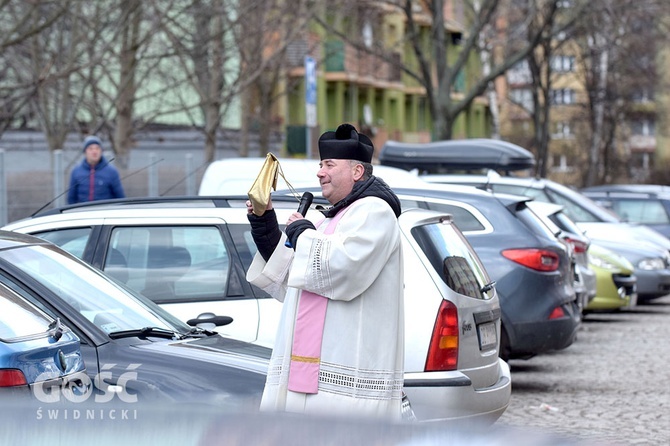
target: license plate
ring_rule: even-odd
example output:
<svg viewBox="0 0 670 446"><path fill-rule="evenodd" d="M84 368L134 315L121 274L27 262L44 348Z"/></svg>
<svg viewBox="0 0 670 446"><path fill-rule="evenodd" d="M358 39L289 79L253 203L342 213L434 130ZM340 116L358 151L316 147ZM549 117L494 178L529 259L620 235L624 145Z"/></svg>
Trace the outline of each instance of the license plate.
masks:
<svg viewBox="0 0 670 446"><path fill-rule="evenodd" d="M495 323L484 323L486 324L481 324L477 327L479 339L480 350L485 350L497 347L497 336L496 327Z"/></svg>

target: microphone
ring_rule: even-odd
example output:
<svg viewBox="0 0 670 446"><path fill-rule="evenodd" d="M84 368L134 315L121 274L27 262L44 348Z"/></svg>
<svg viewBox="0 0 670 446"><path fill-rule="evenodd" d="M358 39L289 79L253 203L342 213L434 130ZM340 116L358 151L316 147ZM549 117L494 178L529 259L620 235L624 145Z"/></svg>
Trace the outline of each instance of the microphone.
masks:
<svg viewBox="0 0 670 446"><path fill-rule="evenodd" d="M304 217L312 203L313 199L313 194L309 192L304 192L300 200L299 205L297 211L299 213ZM285 246L289 248L293 248L289 240L285 241Z"/></svg>
<svg viewBox="0 0 670 446"><path fill-rule="evenodd" d="M308 210L312 203L313 199L313 194L309 192L304 192L301 198L297 212L304 216L305 216Z"/></svg>

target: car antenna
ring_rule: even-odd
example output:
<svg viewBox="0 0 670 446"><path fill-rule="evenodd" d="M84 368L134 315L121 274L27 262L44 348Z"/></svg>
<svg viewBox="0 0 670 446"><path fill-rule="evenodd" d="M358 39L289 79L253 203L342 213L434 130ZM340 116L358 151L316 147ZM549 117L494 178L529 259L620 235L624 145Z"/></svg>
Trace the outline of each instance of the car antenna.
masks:
<svg viewBox="0 0 670 446"><path fill-rule="evenodd" d="M55 197L51 200L46 203L32 214L31 213L31 217L33 217L50 205L59 198L69 192L72 188L80 183L83 179L74 185L70 187L60 194ZM149 168L150 167L165 159L162 158L144 167L121 178L121 182L122 181L129 177ZM115 157L108 160L106 164L99 170L101 170L111 164L111 162L115 160Z"/></svg>

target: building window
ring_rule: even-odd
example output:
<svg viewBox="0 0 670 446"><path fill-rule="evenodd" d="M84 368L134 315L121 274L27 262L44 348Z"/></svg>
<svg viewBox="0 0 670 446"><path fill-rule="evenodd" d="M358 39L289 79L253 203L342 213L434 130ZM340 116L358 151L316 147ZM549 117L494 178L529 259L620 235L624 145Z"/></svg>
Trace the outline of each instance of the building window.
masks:
<svg viewBox="0 0 670 446"><path fill-rule="evenodd" d="M552 69L555 72L561 73L574 72L575 70L575 56L560 55L552 57L551 63Z"/></svg>
<svg viewBox="0 0 670 446"><path fill-rule="evenodd" d="M641 152L632 152L630 160L630 166L631 168L643 171L648 171L653 164L654 160L653 158L653 154L649 153Z"/></svg>
<svg viewBox="0 0 670 446"><path fill-rule="evenodd" d="M574 136L571 131L571 127L569 122L565 121L560 121L552 124L552 135L551 135L553 139L570 139Z"/></svg>
<svg viewBox="0 0 670 446"><path fill-rule="evenodd" d="M532 78L528 63L525 59L516 64L507 71L507 79L509 84L514 85L518 85L531 84Z"/></svg>
<svg viewBox="0 0 670 446"><path fill-rule="evenodd" d="M643 103L650 102L654 100L654 92L652 88L648 87L643 87L636 91L632 93L632 101L636 103Z"/></svg>
<svg viewBox="0 0 670 446"><path fill-rule="evenodd" d="M567 172L571 170L570 166L568 164L566 156L561 154L553 154L552 157L552 171L557 172Z"/></svg>
<svg viewBox="0 0 670 446"><path fill-rule="evenodd" d="M362 34L363 42L366 48L371 48L373 43L373 29L371 23L367 20L366 20L363 25L362 30Z"/></svg>
<svg viewBox="0 0 670 446"><path fill-rule="evenodd" d="M534 107L532 93L531 89L511 89L509 93L509 99L515 104L521 107L525 110L531 113L534 111Z"/></svg>
<svg viewBox="0 0 670 446"><path fill-rule="evenodd" d="M631 132L633 135L648 136L655 136L655 121L649 118L643 119L635 120L631 122Z"/></svg>
<svg viewBox="0 0 670 446"><path fill-rule="evenodd" d="M568 105L576 103L575 98L575 91L572 89L552 89L550 95L551 105Z"/></svg>

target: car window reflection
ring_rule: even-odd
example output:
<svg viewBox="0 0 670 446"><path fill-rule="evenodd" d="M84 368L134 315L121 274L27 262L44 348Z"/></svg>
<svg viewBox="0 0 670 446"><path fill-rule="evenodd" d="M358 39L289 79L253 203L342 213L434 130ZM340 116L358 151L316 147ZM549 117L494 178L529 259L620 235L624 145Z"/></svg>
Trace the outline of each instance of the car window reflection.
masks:
<svg viewBox="0 0 670 446"><path fill-rule="evenodd" d="M469 249L466 241L451 224L430 224L412 228L412 234L433 267L447 286L460 294L479 299L489 298L493 296L493 290L482 291L483 287L489 282L483 266Z"/></svg>
<svg viewBox="0 0 670 446"><path fill-rule="evenodd" d="M89 268L54 251L47 247L34 245L19 249L0 251L0 259L4 261L7 269L17 269L27 274L107 333L122 330L146 327L173 328L121 289L113 284L109 279Z"/></svg>
<svg viewBox="0 0 670 446"><path fill-rule="evenodd" d="M459 293L470 297L481 298L481 288L478 284L477 279L472 269L465 258L460 256L452 256L444 258L444 277L447 284L450 288Z"/></svg>
<svg viewBox="0 0 670 446"><path fill-rule="evenodd" d="M213 226L157 226L155 227L118 227L113 229L103 268L106 273L157 303L210 299L220 299L225 298L231 262L229 254L219 229Z"/></svg>
<svg viewBox="0 0 670 446"><path fill-rule="evenodd" d="M84 251L92 229L89 226L84 228L79 228L63 229L52 231L36 233L35 235L59 246L82 260L83 258Z"/></svg>

